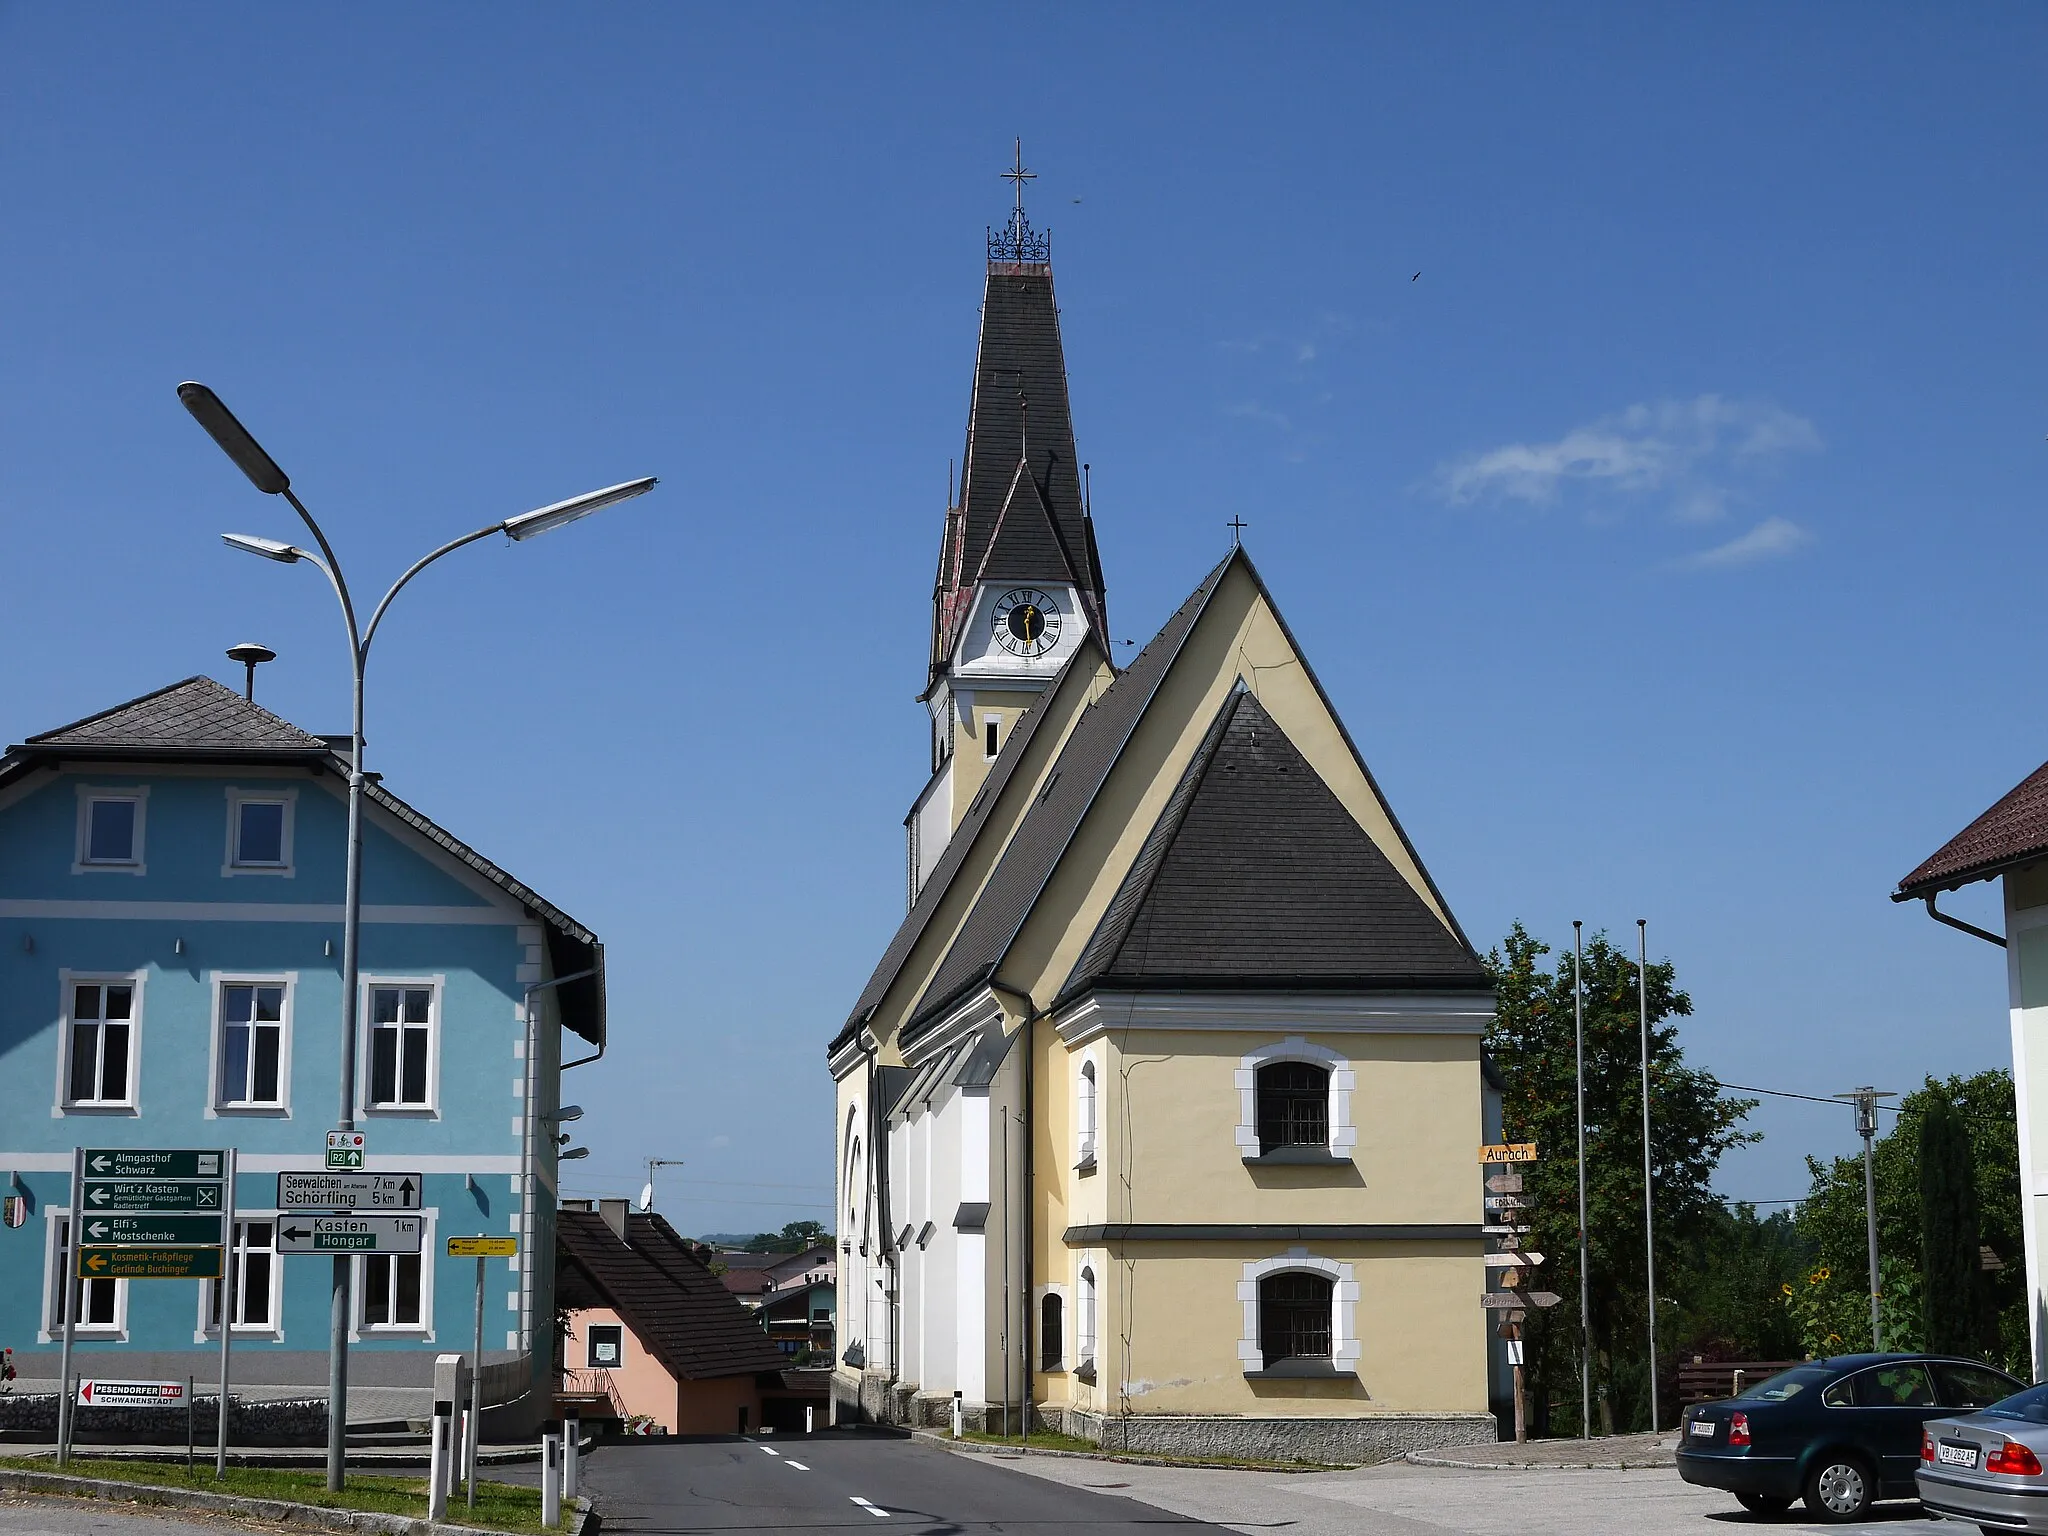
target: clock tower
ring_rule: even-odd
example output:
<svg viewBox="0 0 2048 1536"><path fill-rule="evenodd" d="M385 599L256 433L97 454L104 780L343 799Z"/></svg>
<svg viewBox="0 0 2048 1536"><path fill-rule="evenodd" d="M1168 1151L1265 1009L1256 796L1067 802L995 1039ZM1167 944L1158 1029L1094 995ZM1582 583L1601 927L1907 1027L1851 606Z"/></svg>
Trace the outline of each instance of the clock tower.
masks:
<svg viewBox="0 0 2048 1536"><path fill-rule="evenodd" d="M1020 155L1006 176L1016 184L1016 201L1005 230L988 232L985 289L962 472L945 520L936 578L929 673L922 696L930 716L931 776L907 818L910 897L912 902L1016 725L1089 634L1105 647L1105 595L1083 472L1076 454L1049 251L1049 232L1034 231L1022 205L1025 171Z"/></svg>

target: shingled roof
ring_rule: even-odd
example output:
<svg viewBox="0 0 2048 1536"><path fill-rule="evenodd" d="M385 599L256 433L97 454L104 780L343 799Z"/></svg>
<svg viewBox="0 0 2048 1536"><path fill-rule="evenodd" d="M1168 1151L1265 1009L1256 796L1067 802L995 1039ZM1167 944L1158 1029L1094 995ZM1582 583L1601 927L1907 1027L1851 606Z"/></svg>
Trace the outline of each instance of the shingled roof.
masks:
<svg viewBox="0 0 2048 1536"><path fill-rule="evenodd" d="M1473 953L1424 902L1242 682L1227 697L1067 982L1060 1000L1093 986L1424 988L1490 989L1491 981Z"/></svg>
<svg viewBox="0 0 2048 1536"><path fill-rule="evenodd" d="M622 1241L601 1213L566 1209L558 1212L557 1304L570 1308L607 1307L614 1309L656 1359L678 1380L701 1380L778 1371L787 1363L759 1324L658 1213L626 1214L626 1237Z"/></svg>
<svg viewBox="0 0 2048 1536"><path fill-rule="evenodd" d="M965 991L990 976L1010 946L1204 608L1237 554L1219 563L1103 695L1087 709L1066 742L1045 787L1023 821L918 1005L911 1034Z"/></svg>
<svg viewBox="0 0 2048 1536"><path fill-rule="evenodd" d="M1073 434L1065 363L1050 267L1031 263L993 263L987 275L957 516L948 518L939 571L940 600L935 613L934 666L943 668L966 612L965 598L978 576L1025 583L1078 585L1092 627L1106 634L1105 591L1082 489ZM1019 466L1027 461L1029 497L1016 497ZM1012 504L1042 499L1043 511Z"/></svg>
<svg viewBox="0 0 2048 1536"><path fill-rule="evenodd" d="M1892 896L1895 901L1912 900L1996 876L2007 870L2048 856L2048 764L2042 765L1905 877Z"/></svg>
<svg viewBox="0 0 2048 1536"><path fill-rule="evenodd" d="M201 754L226 750L242 752L274 751L298 755L327 752L329 743L291 724L207 676L193 676L54 730L30 737L21 747L98 755L110 750Z"/></svg>

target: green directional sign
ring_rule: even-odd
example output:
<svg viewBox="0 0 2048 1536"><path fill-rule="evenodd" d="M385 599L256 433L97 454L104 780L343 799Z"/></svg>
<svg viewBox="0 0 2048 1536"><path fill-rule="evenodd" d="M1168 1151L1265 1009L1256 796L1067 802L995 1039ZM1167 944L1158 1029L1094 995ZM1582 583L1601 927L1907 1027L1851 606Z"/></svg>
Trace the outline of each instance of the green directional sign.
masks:
<svg viewBox="0 0 2048 1536"><path fill-rule="evenodd" d="M222 1249L217 1246L81 1247L78 1251L78 1273L81 1278L139 1279L219 1279L222 1275Z"/></svg>
<svg viewBox="0 0 2048 1536"><path fill-rule="evenodd" d="M179 1179L222 1179L225 1174L227 1154L222 1150L104 1148L85 1150L84 1156L85 1171L89 1177L121 1179L134 1178Z"/></svg>
<svg viewBox="0 0 2048 1536"><path fill-rule="evenodd" d="M85 1215L79 1222L81 1244L155 1245L218 1244L222 1242L223 1218L219 1215L168 1215L133 1213Z"/></svg>
<svg viewBox="0 0 2048 1536"><path fill-rule="evenodd" d="M86 1180L83 1186L83 1209L89 1212L218 1212L224 1209L222 1182L175 1180Z"/></svg>

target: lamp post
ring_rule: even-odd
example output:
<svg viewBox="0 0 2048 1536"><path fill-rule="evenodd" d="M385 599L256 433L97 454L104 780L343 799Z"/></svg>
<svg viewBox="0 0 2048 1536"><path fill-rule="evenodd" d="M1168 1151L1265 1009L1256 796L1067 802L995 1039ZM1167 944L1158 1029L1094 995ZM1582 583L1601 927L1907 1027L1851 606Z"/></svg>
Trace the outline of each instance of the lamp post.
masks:
<svg viewBox="0 0 2048 1536"><path fill-rule="evenodd" d="M497 522L443 544L407 568L378 603L366 627L360 625L339 561L319 525L291 488L286 474L207 385L186 381L176 391L187 410L262 493L283 496L311 531L321 556L284 542L241 533L221 536L228 546L281 563L311 562L327 576L338 597L344 617L352 670L352 725L348 777L338 1130L354 1131L355 1125L364 768L364 683L367 658L379 623L396 595L429 564L462 547L500 531L517 542L558 528L611 504L644 493L657 483L652 477L625 482ZM345 1433L352 1260L338 1255L332 1263L327 1487L339 1491L345 1478Z"/></svg>

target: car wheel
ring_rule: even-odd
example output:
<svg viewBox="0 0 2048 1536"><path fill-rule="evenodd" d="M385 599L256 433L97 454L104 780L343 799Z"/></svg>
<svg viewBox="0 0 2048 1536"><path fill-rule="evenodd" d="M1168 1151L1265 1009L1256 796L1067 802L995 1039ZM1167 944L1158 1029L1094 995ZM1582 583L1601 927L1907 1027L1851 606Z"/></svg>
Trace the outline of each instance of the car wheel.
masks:
<svg viewBox="0 0 2048 1536"><path fill-rule="evenodd" d="M1819 1520L1836 1523L1858 1519L1868 1513L1876 1493L1874 1474L1861 1458L1851 1454L1830 1453L1818 1460L1807 1478L1803 1499L1808 1511Z"/></svg>
<svg viewBox="0 0 2048 1536"><path fill-rule="evenodd" d="M1752 1514L1771 1515L1781 1513L1788 1509L1793 1501L1790 1497L1770 1495L1746 1491L1736 1491L1735 1496L1743 1508Z"/></svg>

